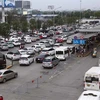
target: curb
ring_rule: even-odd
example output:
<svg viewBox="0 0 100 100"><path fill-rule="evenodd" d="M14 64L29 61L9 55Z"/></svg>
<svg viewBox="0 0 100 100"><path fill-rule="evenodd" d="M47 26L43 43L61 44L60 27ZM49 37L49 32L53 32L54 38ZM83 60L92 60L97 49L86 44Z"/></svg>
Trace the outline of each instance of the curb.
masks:
<svg viewBox="0 0 100 100"><path fill-rule="evenodd" d="M10 65L5 68L8 69L9 69L13 66L11 65Z"/></svg>

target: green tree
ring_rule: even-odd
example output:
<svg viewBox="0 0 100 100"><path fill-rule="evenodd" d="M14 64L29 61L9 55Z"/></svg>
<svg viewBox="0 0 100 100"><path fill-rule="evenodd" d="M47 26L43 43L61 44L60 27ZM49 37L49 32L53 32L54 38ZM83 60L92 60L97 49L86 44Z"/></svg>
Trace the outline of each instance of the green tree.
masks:
<svg viewBox="0 0 100 100"><path fill-rule="evenodd" d="M0 26L0 35L5 36L3 37L8 37L9 35L10 29L10 25L7 23L1 23Z"/></svg>

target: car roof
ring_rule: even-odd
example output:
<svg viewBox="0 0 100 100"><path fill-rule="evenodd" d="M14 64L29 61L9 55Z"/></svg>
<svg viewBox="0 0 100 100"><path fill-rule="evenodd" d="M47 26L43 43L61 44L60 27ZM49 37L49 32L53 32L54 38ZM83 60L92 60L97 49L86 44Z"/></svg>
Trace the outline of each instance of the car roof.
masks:
<svg viewBox="0 0 100 100"><path fill-rule="evenodd" d="M44 59L52 59L56 56L49 56Z"/></svg>
<svg viewBox="0 0 100 100"><path fill-rule="evenodd" d="M21 57L29 57L31 55L21 55Z"/></svg>
<svg viewBox="0 0 100 100"><path fill-rule="evenodd" d="M49 48L43 48L43 50L45 50L54 49L51 47L47 47Z"/></svg>
<svg viewBox="0 0 100 100"><path fill-rule="evenodd" d="M5 73L3 72L10 70L8 69L3 69L1 70L0 71L0 72Z"/></svg>

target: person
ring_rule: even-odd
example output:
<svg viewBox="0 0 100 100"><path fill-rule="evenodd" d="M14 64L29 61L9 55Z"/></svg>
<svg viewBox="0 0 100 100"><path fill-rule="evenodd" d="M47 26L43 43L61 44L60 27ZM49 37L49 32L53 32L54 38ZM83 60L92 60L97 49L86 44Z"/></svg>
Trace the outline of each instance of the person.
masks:
<svg viewBox="0 0 100 100"><path fill-rule="evenodd" d="M24 45L21 44L20 47L20 49L24 49Z"/></svg>

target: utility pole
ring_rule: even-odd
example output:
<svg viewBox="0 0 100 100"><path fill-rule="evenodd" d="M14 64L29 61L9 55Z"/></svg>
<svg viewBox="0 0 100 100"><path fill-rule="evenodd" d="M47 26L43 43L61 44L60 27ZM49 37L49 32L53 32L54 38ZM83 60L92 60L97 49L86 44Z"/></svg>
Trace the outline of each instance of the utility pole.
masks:
<svg viewBox="0 0 100 100"><path fill-rule="evenodd" d="M5 23L5 15L4 4L4 0L2 0L2 23Z"/></svg>

